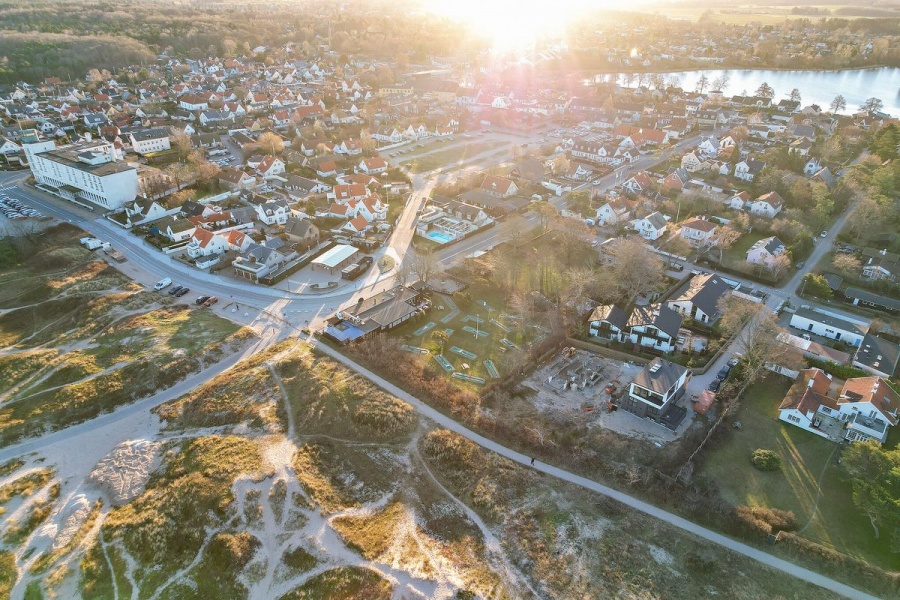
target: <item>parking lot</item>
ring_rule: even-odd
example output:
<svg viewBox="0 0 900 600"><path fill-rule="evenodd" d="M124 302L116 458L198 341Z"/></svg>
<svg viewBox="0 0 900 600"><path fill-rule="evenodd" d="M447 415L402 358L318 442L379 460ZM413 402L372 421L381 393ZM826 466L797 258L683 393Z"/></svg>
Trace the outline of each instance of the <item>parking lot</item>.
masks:
<svg viewBox="0 0 900 600"><path fill-rule="evenodd" d="M25 202L4 192L0 192L0 235L5 235L9 233L20 232L23 227L33 228L42 226L41 224L50 222L51 220Z"/></svg>

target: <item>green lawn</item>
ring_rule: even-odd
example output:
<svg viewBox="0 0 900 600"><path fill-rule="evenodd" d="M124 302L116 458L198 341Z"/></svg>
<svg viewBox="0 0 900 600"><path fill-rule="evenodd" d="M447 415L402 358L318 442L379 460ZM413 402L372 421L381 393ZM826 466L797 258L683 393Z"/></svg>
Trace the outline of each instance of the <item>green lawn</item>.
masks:
<svg viewBox="0 0 900 600"><path fill-rule="evenodd" d="M896 556L890 553L890 536L883 535L881 540L875 540L869 521L853 505L851 487L844 471L834 460L835 443L777 420L777 409L792 382L786 377L771 375L748 390L735 420L740 421L743 428L734 431L727 445L709 453L702 473L717 483L725 499L736 505L762 506L794 511L801 528L810 520L821 482L818 510L803 535L808 539L885 568L896 569ZM781 457L782 471L761 472L750 464L751 452L758 448L774 450ZM889 443L897 444L898 433Z"/></svg>
<svg viewBox="0 0 900 600"><path fill-rule="evenodd" d="M743 265L746 260L746 253L754 243L768 236L759 232L751 232L743 235L729 248L723 252L723 263L727 266L734 266Z"/></svg>

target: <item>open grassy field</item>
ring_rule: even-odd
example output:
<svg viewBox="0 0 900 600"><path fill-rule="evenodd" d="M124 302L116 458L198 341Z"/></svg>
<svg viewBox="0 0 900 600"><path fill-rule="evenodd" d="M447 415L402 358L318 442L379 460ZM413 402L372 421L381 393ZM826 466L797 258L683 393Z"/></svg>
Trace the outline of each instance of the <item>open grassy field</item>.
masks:
<svg viewBox="0 0 900 600"><path fill-rule="evenodd" d="M227 350L245 343L252 333L206 310L193 310L169 297L148 292L78 244L79 230L65 224L48 229L39 235L31 252L20 252L23 257L16 266L0 271L0 375L6 385L0 392L0 446L31 435L81 422L168 386L218 360Z"/></svg>
<svg viewBox="0 0 900 600"><path fill-rule="evenodd" d="M466 142L440 151L434 152L417 157L401 158L401 162L411 164L410 170L417 173L445 167L452 167L482 153L509 145L507 142L491 141L481 142L477 141Z"/></svg>
<svg viewBox="0 0 900 600"><path fill-rule="evenodd" d="M735 430L726 445L708 453L702 473L719 487L725 499L736 505L760 506L792 511L796 516L804 537L847 555L859 558L888 569L896 569L896 554L890 554L890 541L883 536L881 540L875 540L868 518L853 506L851 486L841 466L836 463L838 445L826 439L779 421L776 410L792 382L786 377L771 375L745 393L741 408L735 419L742 423L741 430ZM751 453L758 448L773 450L780 456L782 467L780 471L763 472L753 467L750 461Z"/></svg>

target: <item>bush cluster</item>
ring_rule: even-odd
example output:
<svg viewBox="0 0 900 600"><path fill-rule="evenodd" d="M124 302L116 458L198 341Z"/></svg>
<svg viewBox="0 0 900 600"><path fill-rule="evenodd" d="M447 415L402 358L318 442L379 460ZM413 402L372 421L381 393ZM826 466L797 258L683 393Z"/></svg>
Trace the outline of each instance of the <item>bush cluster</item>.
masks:
<svg viewBox="0 0 900 600"><path fill-rule="evenodd" d="M754 467L762 471L775 471L781 469L781 460L778 454L773 451L765 449L757 449L752 453L751 460Z"/></svg>

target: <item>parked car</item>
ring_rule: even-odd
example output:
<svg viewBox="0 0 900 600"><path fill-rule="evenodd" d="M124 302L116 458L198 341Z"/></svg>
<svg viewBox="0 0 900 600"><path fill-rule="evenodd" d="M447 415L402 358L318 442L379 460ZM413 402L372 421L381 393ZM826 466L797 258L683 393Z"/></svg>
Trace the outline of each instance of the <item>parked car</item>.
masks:
<svg viewBox="0 0 900 600"><path fill-rule="evenodd" d="M723 380L718 379L714 379L708 386L708 390L713 392L717 392L720 388L722 381Z"/></svg>
<svg viewBox="0 0 900 600"><path fill-rule="evenodd" d="M157 292L164 289L172 284L171 278L166 277L155 284L154 288Z"/></svg>
<svg viewBox="0 0 900 600"><path fill-rule="evenodd" d="M826 238L827 236L827 231L822 231L820 235L821 238Z"/></svg>
<svg viewBox="0 0 900 600"><path fill-rule="evenodd" d="M178 285L169 290L168 295L173 296L174 296L183 289L183 286L179 285Z"/></svg>
<svg viewBox="0 0 900 600"><path fill-rule="evenodd" d="M206 295L200 295L195 301L195 305L200 305L207 301L210 297Z"/></svg>
<svg viewBox="0 0 900 600"><path fill-rule="evenodd" d="M799 261L795 266L796 269L802 269L805 265L805 261Z"/></svg>
<svg viewBox="0 0 900 600"><path fill-rule="evenodd" d="M174 296L179 298L182 297L190 292L190 289L186 287L182 287Z"/></svg>
<svg viewBox="0 0 900 600"><path fill-rule="evenodd" d="M203 303L204 308L205 307L210 307L217 303L218 302L218 298L214 296L213 296L209 298Z"/></svg>
<svg viewBox="0 0 900 600"><path fill-rule="evenodd" d="M722 380L726 379L731 369L731 366L725 364L718 372L716 376L717 379Z"/></svg>

